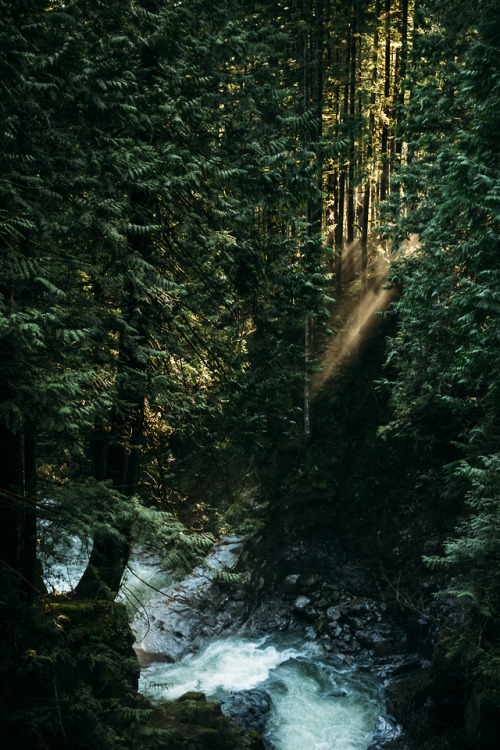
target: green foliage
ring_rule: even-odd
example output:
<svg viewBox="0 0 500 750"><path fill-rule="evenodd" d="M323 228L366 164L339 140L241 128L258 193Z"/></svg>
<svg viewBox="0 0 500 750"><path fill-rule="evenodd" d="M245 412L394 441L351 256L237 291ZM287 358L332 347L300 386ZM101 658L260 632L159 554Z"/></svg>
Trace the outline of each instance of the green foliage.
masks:
<svg viewBox="0 0 500 750"><path fill-rule="evenodd" d="M288 80L284 72L293 44L265 3L189 3L123 0L76 2L0 2L0 73L4 93L0 102L0 325L0 438L17 462L12 473L0 468L1 501L13 520L1 537L0 547L14 547L10 576L23 575L36 538L24 523L28 511L39 516L40 556L44 561L75 536L92 549L88 571L98 571L77 593L113 596L133 538L156 546L169 568L193 565L210 543L207 495L225 492L226 468L247 465L299 429L304 358L298 335L306 317L325 317L321 241L312 237L303 213L310 195L319 196L315 178L319 163L315 144L304 148L304 135L315 127L314 113L298 116L294 103L297 69ZM74 735L95 748L120 747L126 742L118 717L133 721L135 708L121 693L101 702L103 683L117 681L124 664L113 660L106 634L83 623L85 605L58 614L52 625L26 626L19 678L26 674L23 654L43 643L32 663L36 690L44 678L58 691L45 716L39 706L31 714L17 691L18 721L25 712L29 746L72 745ZM13 613L22 591L8 599ZM38 587L33 562L28 583ZM36 456L36 467L20 456ZM106 581L98 573L113 568Z"/></svg>
<svg viewBox="0 0 500 750"><path fill-rule="evenodd" d="M445 433L438 437L442 441L458 440L465 451L468 443L476 455L495 443L498 396L498 337L495 323L500 306L498 255L500 225L489 205L500 163L491 141L498 115L498 62L485 35L494 10L488 6L480 16L468 9L458 16L439 7L426 23L441 30L421 37L416 46L415 84L407 114L408 134L413 157L398 178L404 192L396 222L400 232L419 235L420 247L393 265L392 281L405 291L395 309L400 318L399 330L391 345L390 360L400 373L392 388L399 426L423 424L422 433L428 434L430 421L438 422ZM487 69L491 86L486 93L479 81L479 71ZM428 121L436 107L435 98L439 97L439 121ZM486 111L490 119L488 130L485 121Z"/></svg>
<svg viewBox="0 0 500 750"><path fill-rule="evenodd" d="M497 619L500 591L498 574L500 529L498 523L500 413L499 409L500 355L498 328L500 297L500 224L496 205L497 185L500 166L498 140L500 70L498 40L499 9L496 3L470 4L458 10L449 3L421 3L412 74L412 96L405 115L409 157L397 180L402 192L394 191L395 243L414 233L420 241L414 252L403 254L392 266L392 280L403 292L394 308L398 329L390 343L389 362L396 376L388 379L395 416L389 428L413 441L420 452L440 470L442 486L441 497L465 512L454 537L446 543L443 557L428 560L433 565L444 565L454 576L448 592L471 605L469 615L449 643L450 650L472 665L483 699L500 706L498 689L499 637Z"/></svg>
<svg viewBox="0 0 500 750"><path fill-rule="evenodd" d="M445 543L443 556L426 559L430 565L442 567L449 571L452 578L446 593L466 602L468 606L463 624L448 645L448 654L471 666L479 691L479 699L495 707L500 705L499 673L500 665L499 647L500 631L498 623L498 613L500 605L500 455L496 453L478 459L475 465L463 460L454 468L454 479L462 482L466 490L465 497L466 513L456 530L456 535Z"/></svg>
<svg viewBox="0 0 500 750"><path fill-rule="evenodd" d="M4 746L9 749L22 745L38 750L59 747L77 747L84 744L101 749L130 747L131 731L137 718L144 722L149 711L137 708L135 693L138 676L138 666L131 647L132 639L123 606L106 602L71 602L61 597L46 599L30 610L23 606L14 621L12 606L17 599L10 580L4 578L2 590L11 600L1 603L8 616L2 618L4 631L2 640L1 713Z"/></svg>

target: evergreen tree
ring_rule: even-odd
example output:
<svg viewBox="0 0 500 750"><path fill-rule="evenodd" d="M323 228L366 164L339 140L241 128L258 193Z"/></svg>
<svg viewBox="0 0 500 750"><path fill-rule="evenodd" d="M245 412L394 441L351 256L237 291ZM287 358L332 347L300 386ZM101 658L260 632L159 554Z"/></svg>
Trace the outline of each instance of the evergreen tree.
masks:
<svg viewBox="0 0 500 750"><path fill-rule="evenodd" d="M497 3L473 3L459 9L447 1L419 5L418 29L413 54L411 99L405 115L410 157L399 178L402 194L396 225L402 233L396 240L413 233L419 236L419 247L393 264L392 280L404 291L395 308L398 318L398 333L392 341L389 357L398 374L391 387L396 414L395 428L413 437L422 453L430 452L438 466L445 464L442 476L443 496L463 506L466 514L455 539L449 541L443 562L460 572L461 584L454 585L454 592L469 597L475 604L461 649L477 671L484 697L498 704L498 630L494 618L500 589L494 575L500 540L495 519L498 515L499 361L498 315L500 308L498 181L500 173L498 131L500 112L498 31L500 19Z"/></svg>

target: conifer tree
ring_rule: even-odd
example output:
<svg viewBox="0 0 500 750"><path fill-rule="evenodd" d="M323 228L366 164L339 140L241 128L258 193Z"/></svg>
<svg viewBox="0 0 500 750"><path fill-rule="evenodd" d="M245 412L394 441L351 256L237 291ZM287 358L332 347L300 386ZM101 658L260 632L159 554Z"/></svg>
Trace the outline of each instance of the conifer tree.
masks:
<svg viewBox="0 0 500 750"><path fill-rule="evenodd" d="M498 509L499 344L497 322L500 309L498 181L499 172L498 125L500 115L498 33L499 15L496 3L457 5L439 2L420 4L413 52L411 97L405 113L409 158L399 177L402 193L396 225L402 233L395 242L412 233L418 235L420 243L414 252L401 257L393 266L393 279L404 291L395 307L398 317L398 333L392 341L390 358L398 373L391 386L396 415L394 427L410 436L440 469L444 496L466 512L455 537L447 543L444 558L432 562L448 565L457 575L452 592L473 602L470 619L458 640L458 649L476 673L483 700L498 705L497 662L499 632L494 618L500 595L497 577L490 573L496 568L500 541L496 520Z"/></svg>

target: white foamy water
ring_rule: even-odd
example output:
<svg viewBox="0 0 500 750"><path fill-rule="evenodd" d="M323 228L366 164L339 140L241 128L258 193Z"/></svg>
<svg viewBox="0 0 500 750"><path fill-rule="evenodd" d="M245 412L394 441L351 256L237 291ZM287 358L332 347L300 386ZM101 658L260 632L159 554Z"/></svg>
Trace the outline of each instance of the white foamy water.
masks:
<svg viewBox="0 0 500 750"><path fill-rule="evenodd" d="M372 739L375 722L382 708L382 700L380 686L367 675L341 671L300 658L283 664L271 674L265 687L272 696L273 705L267 727L266 736L270 737L278 750L361 750L366 750ZM327 695L333 691L345 691L346 695Z"/></svg>
<svg viewBox="0 0 500 750"><path fill-rule="evenodd" d="M266 645L266 638L251 640L233 636L225 639L221 638L214 640L197 653L186 657L174 665L156 662L143 669L140 682L140 691L155 699L174 699L191 690L204 692L211 698L220 699L230 692L254 688L267 679L271 671L283 661L297 654L295 649L280 651L273 645Z"/></svg>
<svg viewBox="0 0 500 750"><path fill-rule="evenodd" d="M220 700L230 692L260 687L270 694L273 706L268 719L265 736L279 750L366 750L371 741L375 722L383 707L380 687L369 675L339 670L321 663L318 649L311 643L287 643L275 638L256 638L233 636L214 640L196 654L187 656L177 664L154 663L142 670L140 690L153 699L173 699L190 690L202 691L211 699ZM333 691L345 691L346 695L335 697L327 694Z"/></svg>

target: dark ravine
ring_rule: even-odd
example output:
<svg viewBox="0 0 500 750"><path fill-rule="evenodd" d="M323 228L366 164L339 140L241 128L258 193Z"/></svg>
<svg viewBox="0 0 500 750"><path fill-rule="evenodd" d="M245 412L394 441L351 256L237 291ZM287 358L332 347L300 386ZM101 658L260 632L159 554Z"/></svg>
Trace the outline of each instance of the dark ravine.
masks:
<svg viewBox="0 0 500 750"><path fill-rule="evenodd" d="M229 538L215 550L215 559L240 572L238 584L223 583L201 567L189 579L165 591L165 595L148 604L149 623L136 621L133 626L140 642L135 645L141 663L157 660L175 661L182 656L199 648L207 639L220 635L228 635L242 629L259 633L298 632L302 638L321 644L324 662L337 667L352 667L372 673L382 681L387 695L388 713L379 717L369 750L455 750L472 746L482 750L493 750L493 744L471 744L458 720L465 707L465 686L460 682L463 676L452 673L440 654L439 635L444 619L455 613L449 601L426 603L421 611L404 606L387 584L385 591L361 560L344 550L338 539L319 540L283 545L271 561L268 555L265 565L256 565L250 556L257 547L255 539L246 547L239 538ZM262 731L269 708L265 693L253 690L230 697L222 711L248 729ZM449 720L445 727L437 719L445 714ZM469 732L479 732L469 717ZM449 691L452 683L455 689L454 695Z"/></svg>

